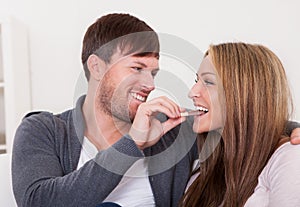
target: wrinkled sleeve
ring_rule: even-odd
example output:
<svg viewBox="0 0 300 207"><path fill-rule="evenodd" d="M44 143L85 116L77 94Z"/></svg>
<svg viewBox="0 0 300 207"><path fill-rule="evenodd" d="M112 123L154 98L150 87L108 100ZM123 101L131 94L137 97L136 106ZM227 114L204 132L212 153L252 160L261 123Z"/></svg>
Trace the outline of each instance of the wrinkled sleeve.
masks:
<svg viewBox="0 0 300 207"><path fill-rule="evenodd" d="M62 163L58 151L64 152L64 149L60 149L56 132L56 123L49 118L41 116L31 116L23 120L16 132L14 142L12 160L12 172L13 190L18 206L95 206L103 201L121 180L122 176L133 163L143 156L133 141L128 137L124 136L116 143L111 147L98 153L94 160L89 161L79 169L67 174ZM113 172L109 170L118 167L118 171ZM65 135L59 134L63 137Z"/></svg>

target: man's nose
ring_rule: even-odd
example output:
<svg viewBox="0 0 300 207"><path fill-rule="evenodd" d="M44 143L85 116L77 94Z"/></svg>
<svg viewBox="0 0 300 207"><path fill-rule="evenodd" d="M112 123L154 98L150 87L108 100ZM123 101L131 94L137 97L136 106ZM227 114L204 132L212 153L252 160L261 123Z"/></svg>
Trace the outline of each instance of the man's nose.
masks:
<svg viewBox="0 0 300 207"><path fill-rule="evenodd" d="M154 78L150 72L149 74L145 74L143 78L143 80L141 80L142 84L142 88L147 90L148 91L153 91L155 88Z"/></svg>

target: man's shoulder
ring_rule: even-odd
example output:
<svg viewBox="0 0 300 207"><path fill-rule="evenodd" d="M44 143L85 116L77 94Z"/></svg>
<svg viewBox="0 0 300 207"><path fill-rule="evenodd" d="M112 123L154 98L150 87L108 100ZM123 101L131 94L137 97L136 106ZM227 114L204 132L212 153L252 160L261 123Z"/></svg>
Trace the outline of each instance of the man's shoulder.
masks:
<svg viewBox="0 0 300 207"><path fill-rule="evenodd" d="M15 139L22 143L26 140L26 142L30 140L33 142L37 142L37 139L41 141L37 143L45 142L47 140L53 142L50 140L56 139L61 141L60 137L67 135L71 135L75 134L72 120L72 110L69 110L59 114L55 114L51 112L47 111L33 111L26 114L22 120L22 121L18 127L15 135Z"/></svg>
<svg viewBox="0 0 300 207"><path fill-rule="evenodd" d="M34 122L41 123L45 123L49 122L53 119L54 115L53 113L46 111L31 111L24 116L22 120L21 125L25 123L36 123Z"/></svg>
<svg viewBox="0 0 300 207"><path fill-rule="evenodd" d="M69 118L72 112L72 110L67 110L63 112L55 114L55 113L48 111L32 111L27 113L23 118L23 120L28 119L37 119L41 120L48 119L60 119L64 120Z"/></svg>
<svg viewBox="0 0 300 207"><path fill-rule="evenodd" d="M25 117L23 119L27 118L31 116L40 114L44 112L45 111L32 111L28 113L24 116Z"/></svg>
<svg viewBox="0 0 300 207"><path fill-rule="evenodd" d="M19 128L36 130L40 131L41 130L50 130L59 126L63 127L68 125L73 122L72 121L72 110L67 110L67 111L57 114L55 114L49 111L32 111L26 114L23 118L20 124Z"/></svg>

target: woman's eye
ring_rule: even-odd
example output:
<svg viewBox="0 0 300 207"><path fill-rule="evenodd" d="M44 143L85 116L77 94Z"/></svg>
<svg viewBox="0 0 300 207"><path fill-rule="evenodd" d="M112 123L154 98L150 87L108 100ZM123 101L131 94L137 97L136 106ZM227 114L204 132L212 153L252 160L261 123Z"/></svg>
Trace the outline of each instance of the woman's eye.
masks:
<svg viewBox="0 0 300 207"><path fill-rule="evenodd" d="M199 78L199 77L197 73L195 74L196 76L194 80L196 84L197 82L198 84Z"/></svg>
<svg viewBox="0 0 300 207"><path fill-rule="evenodd" d="M209 80L204 80L204 83L207 85L214 85L214 82L213 82Z"/></svg>

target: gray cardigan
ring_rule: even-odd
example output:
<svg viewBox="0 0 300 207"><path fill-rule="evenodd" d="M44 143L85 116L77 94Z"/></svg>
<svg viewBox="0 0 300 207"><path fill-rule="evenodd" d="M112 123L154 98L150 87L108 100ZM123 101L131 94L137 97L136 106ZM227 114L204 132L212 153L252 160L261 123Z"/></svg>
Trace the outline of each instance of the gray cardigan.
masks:
<svg viewBox="0 0 300 207"><path fill-rule="evenodd" d="M18 206L95 206L103 201L118 184L126 171L136 160L146 156L149 170L149 179L155 199L156 206L177 206L186 186L193 161L197 158L197 151L195 143L195 136L192 132L190 120L172 130L162 137L160 141L152 147L145 149L142 153L127 134L111 147L98 153L95 159L88 162L78 170L76 170L81 150L81 145L84 135L85 124L82 112L82 106L85 96L79 98L75 108L57 115L47 112L32 113L25 117L16 132L13 149L12 164L12 170L13 190Z"/></svg>

